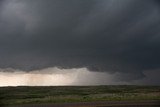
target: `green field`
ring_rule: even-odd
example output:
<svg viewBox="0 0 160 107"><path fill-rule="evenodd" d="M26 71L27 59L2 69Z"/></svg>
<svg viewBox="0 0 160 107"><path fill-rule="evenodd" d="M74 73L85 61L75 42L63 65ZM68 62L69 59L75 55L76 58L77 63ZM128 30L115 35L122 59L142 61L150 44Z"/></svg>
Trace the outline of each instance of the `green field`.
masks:
<svg viewBox="0 0 160 107"><path fill-rule="evenodd" d="M47 103L55 103L74 102L81 102L100 101L130 101L155 100L159 100L160 102L160 86L59 86L55 87L1 87L0 90L0 105L15 105L20 104Z"/></svg>

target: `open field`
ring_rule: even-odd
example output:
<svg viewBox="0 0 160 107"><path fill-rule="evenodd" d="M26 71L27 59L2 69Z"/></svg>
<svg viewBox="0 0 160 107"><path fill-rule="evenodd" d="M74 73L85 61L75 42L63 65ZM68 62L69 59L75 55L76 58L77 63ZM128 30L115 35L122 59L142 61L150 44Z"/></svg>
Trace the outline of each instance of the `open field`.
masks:
<svg viewBox="0 0 160 107"><path fill-rule="evenodd" d="M55 103L45 104L47 103L43 104L29 104L23 105L7 106L8 107L160 107L160 105L159 101L101 101L101 102L99 101L97 102L83 102L67 103Z"/></svg>
<svg viewBox="0 0 160 107"><path fill-rule="evenodd" d="M109 101L107 102L114 101L132 101L136 102L145 101L145 102L150 101L156 101L156 102L160 101L160 86L59 86L55 87L1 87L0 90L0 103L1 107L4 106L9 105L13 105L32 104L45 104L56 103L56 104L60 103L64 103L83 102L92 102L105 101L103 102Z"/></svg>

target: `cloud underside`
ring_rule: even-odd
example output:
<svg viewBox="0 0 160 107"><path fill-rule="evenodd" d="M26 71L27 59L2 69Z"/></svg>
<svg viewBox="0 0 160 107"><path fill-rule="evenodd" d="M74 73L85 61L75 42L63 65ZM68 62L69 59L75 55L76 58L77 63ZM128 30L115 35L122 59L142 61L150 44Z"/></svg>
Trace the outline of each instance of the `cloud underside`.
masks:
<svg viewBox="0 0 160 107"><path fill-rule="evenodd" d="M132 81L146 78L146 74L143 72L153 72L160 69L160 4L158 0L107 0L91 0L87 1L83 0L40 0L36 1L30 0L1 0L0 3L0 68L5 69L9 68L18 69L22 72L27 72L27 78L29 78L31 71L46 69L52 67L57 67L60 69L73 69L85 68L93 75L100 75L104 73L108 75L117 73L121 74L125 74L128 76L120 76L116 77L123 81ZM78 72L70 73L76 75ZM153 83L158 83L153 80ZM16 75L22 75L21 73ZM9 73L8 75L13 75Z"/></svg>
<svg viewBox="0 0 160 107"><path fill-rule="evenodd" d="M90 71L86 68L78 68L66 69L62 69L55 67L51 67L53 68L48 68L41 70L36 70L28 72L23 71L14 69L0 69L0 87L5 86L65 86L71 86L98 85L138 85L156 85L160 84L156 81L159 79L160 73L159 74L156 70L152 73L149 72L147 71L143 73L147 76L145 78L137 79L139 80L130 81L126 81L122 80L122 77L132 76L129 74L119 73L115 73L99 72L94 72ZM13 72L8 72L11 71Z"/></svg>

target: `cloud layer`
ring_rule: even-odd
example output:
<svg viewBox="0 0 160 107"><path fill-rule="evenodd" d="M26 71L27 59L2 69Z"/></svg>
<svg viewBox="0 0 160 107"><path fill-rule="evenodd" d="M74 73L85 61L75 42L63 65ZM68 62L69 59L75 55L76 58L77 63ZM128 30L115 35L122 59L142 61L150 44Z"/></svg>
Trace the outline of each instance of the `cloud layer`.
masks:
<svg viewBox="0 0 160 107"><path fill-rule="evenodd" d="M5 86L60 86L64 85L66 86L93 85L137 85L159 85L159 78L160 74L158 71L154 71L153 74L147 71L143 73L147 76L146 77L138 80L129 81L125 81L121 78L124 77L130 77L131 75L129 74L116 72L116 73L98 72L94 72L90 71L86 68L82 68L62 69L54 67L52 68L48 68L40 70L35 70L28 72L23 71L14 69L8 69L10 68L4 69L0 69L0 87Z"/></svg>
<svg viewBox="0 0 160 107"><path fill-rule="evenodd" d="M30 0L1 0L0 3L0 68L4 69L8 68L19 69L23 71L28 71L44 69L50 67L57 67L66 69L79 68L88 68L90 71L114 73L118 72L124 74L129 74L129 77L120 77L126 81L138 80L145 77L144 71L153 72L160 68L160 4L158 0L88 0L90 1L82 0L40 0L36 1Z"/></svg>
<svg viewBox="0 0 160 107"><path fill-rule="evenodd" d="M120 82L116 81L114 77L118 75L114 75L102 72L92 72L85 68L72 69L68 69L50 68L45 68L47 69L31 71L27 73L28 72L12 69L1 69L0 72L0 86L51 86L72 85L97 85L116 84L123 84L126 82ZM11 71L13 72L8 72Z"/></svg>

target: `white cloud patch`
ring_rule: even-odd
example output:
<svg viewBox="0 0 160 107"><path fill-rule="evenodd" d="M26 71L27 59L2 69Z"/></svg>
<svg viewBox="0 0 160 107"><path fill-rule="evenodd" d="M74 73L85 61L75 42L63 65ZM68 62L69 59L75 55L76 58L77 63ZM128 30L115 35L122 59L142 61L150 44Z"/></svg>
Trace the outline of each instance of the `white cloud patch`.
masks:
<svg viewBox="0 0 160 107"><path fill-rule="evenodd" d="M145 76L144 78L139 79L131 81L122 80L124 79L122 78L131 77L132 74L122 73L117 72L113 73L103 72L96 72L90 71L86 68L81 68L63 69L55 67L49 67L51 68L47 68L39 70L35 70L27 72L25 71L8 68L6 69L0 69L0 87L7 86L62 86L81 85L158 85L159 83L159 75L160 77L159 68L158 70L150 71L145 71L143 72Z"/></svg>
<svg viewBox="0 0 160 107"><path fill-rule="evenodd" d="M124 82L119 82L115 80L117 74L111 74L104 72L92 72L90 71L86 68L80 68L66 69L62 69L55 67L51 68L48 68L40 70L36 70L28 72L12 69L0 69L0 86L51 86L70 85L101 85L120 84L128 84Z"/></svg>

